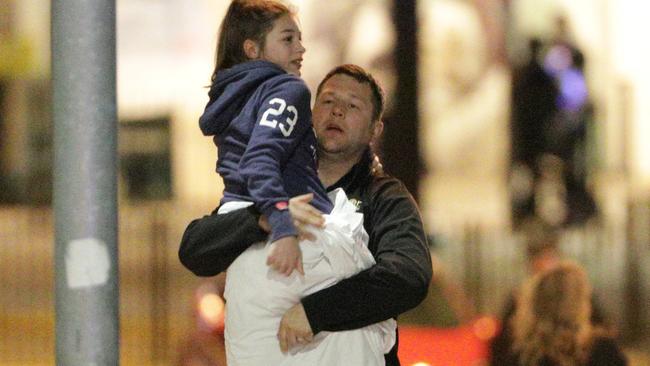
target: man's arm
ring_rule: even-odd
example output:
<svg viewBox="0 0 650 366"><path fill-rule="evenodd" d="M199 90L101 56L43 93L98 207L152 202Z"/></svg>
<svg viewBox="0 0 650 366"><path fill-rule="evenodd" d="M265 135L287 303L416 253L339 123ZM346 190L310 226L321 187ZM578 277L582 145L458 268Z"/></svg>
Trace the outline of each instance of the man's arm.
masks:
<svg viewBox="0 0 650 366"><path fill-rule="evenodd" d="M303 298L302 304L314 335L320 331L335 331L355 329L394 317L416 306L426 297L432 274L431 259L419 211L415 202L404 186L398 180L387 178L373 183L370 206L364 210L364 220L368 220L366 226L370 236L369 247L377 263L372 267L334 285Z"/></svg>
<svg viewBox="0 0 650 366"><path fill-rule="evenodd" d="M179 250L179 259L184 266L198 276L213 276L225 271L228 267L240 254L254 243L266 240L268 234L258 225L259 215L252 206L220 215L215 211L210 214L194 220L187 227L183 235Z"/></svg>

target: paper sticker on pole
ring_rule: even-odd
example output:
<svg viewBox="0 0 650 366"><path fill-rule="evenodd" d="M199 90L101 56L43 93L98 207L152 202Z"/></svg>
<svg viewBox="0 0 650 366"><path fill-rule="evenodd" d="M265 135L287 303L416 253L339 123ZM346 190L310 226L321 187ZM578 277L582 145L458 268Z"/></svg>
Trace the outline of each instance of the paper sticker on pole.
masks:
<svg viewBox="0 0 650 366"><path fill-rule="evenodd" d="M79 289L103 285L108 281L110 265L108 251L104 242L95 238L84 238L71 241L68 244L65 256L66 275L68 287L72 289Z"/></svg>

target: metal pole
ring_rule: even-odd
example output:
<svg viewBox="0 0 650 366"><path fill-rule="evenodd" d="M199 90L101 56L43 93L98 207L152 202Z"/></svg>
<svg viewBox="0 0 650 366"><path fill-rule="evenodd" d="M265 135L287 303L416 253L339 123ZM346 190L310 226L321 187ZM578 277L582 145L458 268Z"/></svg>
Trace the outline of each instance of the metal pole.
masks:
<svg viewBox="0 0 650 366"><path fill-rule="evenodd" d="M119 365L119 296L117 238L117 141L115 0L52 0L51 5L51 28L54 135L54 195L55 231L56 361L58 365Z"/></svg>

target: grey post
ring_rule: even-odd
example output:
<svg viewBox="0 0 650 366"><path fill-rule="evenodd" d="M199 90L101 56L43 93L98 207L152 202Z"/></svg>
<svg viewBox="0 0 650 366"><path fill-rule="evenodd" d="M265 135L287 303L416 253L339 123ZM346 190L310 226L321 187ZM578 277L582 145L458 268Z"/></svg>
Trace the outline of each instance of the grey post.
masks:
<svg viewBox="0 0 650 366"><path fill-rule="evenodd" d="M115 0L52 0L51 5L51 34L54 134L54 184L56 336L56 365L119 365L119 297L117 231L117 144Z"/></svg>

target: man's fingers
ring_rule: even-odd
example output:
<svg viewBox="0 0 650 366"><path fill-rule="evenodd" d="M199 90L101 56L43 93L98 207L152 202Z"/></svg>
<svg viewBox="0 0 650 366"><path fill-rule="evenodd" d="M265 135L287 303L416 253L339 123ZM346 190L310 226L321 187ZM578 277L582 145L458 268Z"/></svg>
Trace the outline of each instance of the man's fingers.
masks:
<svg viewBox="0 0 650 366"><path fill-rule="evenodd" d="M282 351L286 353L294 347L298 345L303 345L313 341L313 334L307 320L301 303L298 303L288 310L281 319L278 331L278 337Z"/></svg>
<svg viewBox="0 0 650 366"><path fill-rule="evenodd" d="M280 328L278 333L278 337L280 344L280 346L282 353L286 353L288 349L286 331L282 323L281 322Z"/></svg>
<svg viewBox="0 0 650 366"><path fill-rule="evenodd" d="M310 205L304 205L296 208L297 218L306 224L308 224L320 227L324 224L324 220L323 215L319 210Z"/></svg>
<svg viewBox="0 0 650 366"><path fill-rule="evenodd" d="M305 334L306 335L297 336L296 339L297 343L300 344L306 344L310 343L313 339L313 337L314 336Z"/></svg>
<svg viewBox="0 0 650 366"><path fill-rule="evenodd" d="M287 340L287 351L292 348L299 344L299 343L296 336L293 332L290 331L286 333L288 333Z"/></svg>
<svg viewBox="0 0 650 366"><path fill-rule="evenodd" d="M324 224L324 220L322 216L322 213L310 204L309 203L313 198L313 194L308 194L295 197L290 200L289 209L293 218L303 223L317 226L321 226Z"/></svg>
<svg viewBox="0 0 650 366"><path fill-rule="evenodd" d="M290 202L297 202L310 203L313 198L313 193L309 193L297 196L296 196L290 199Z"/></svg>
<svg viewBox="0 0 650 366"><path fill-rule="evenodd" d="M278 338L280 343L281 352L286 353L292 348L299 344L303 344L303 340L298 337L292 329L287 327L282 321L280 327L278 334Z"/></svg>

